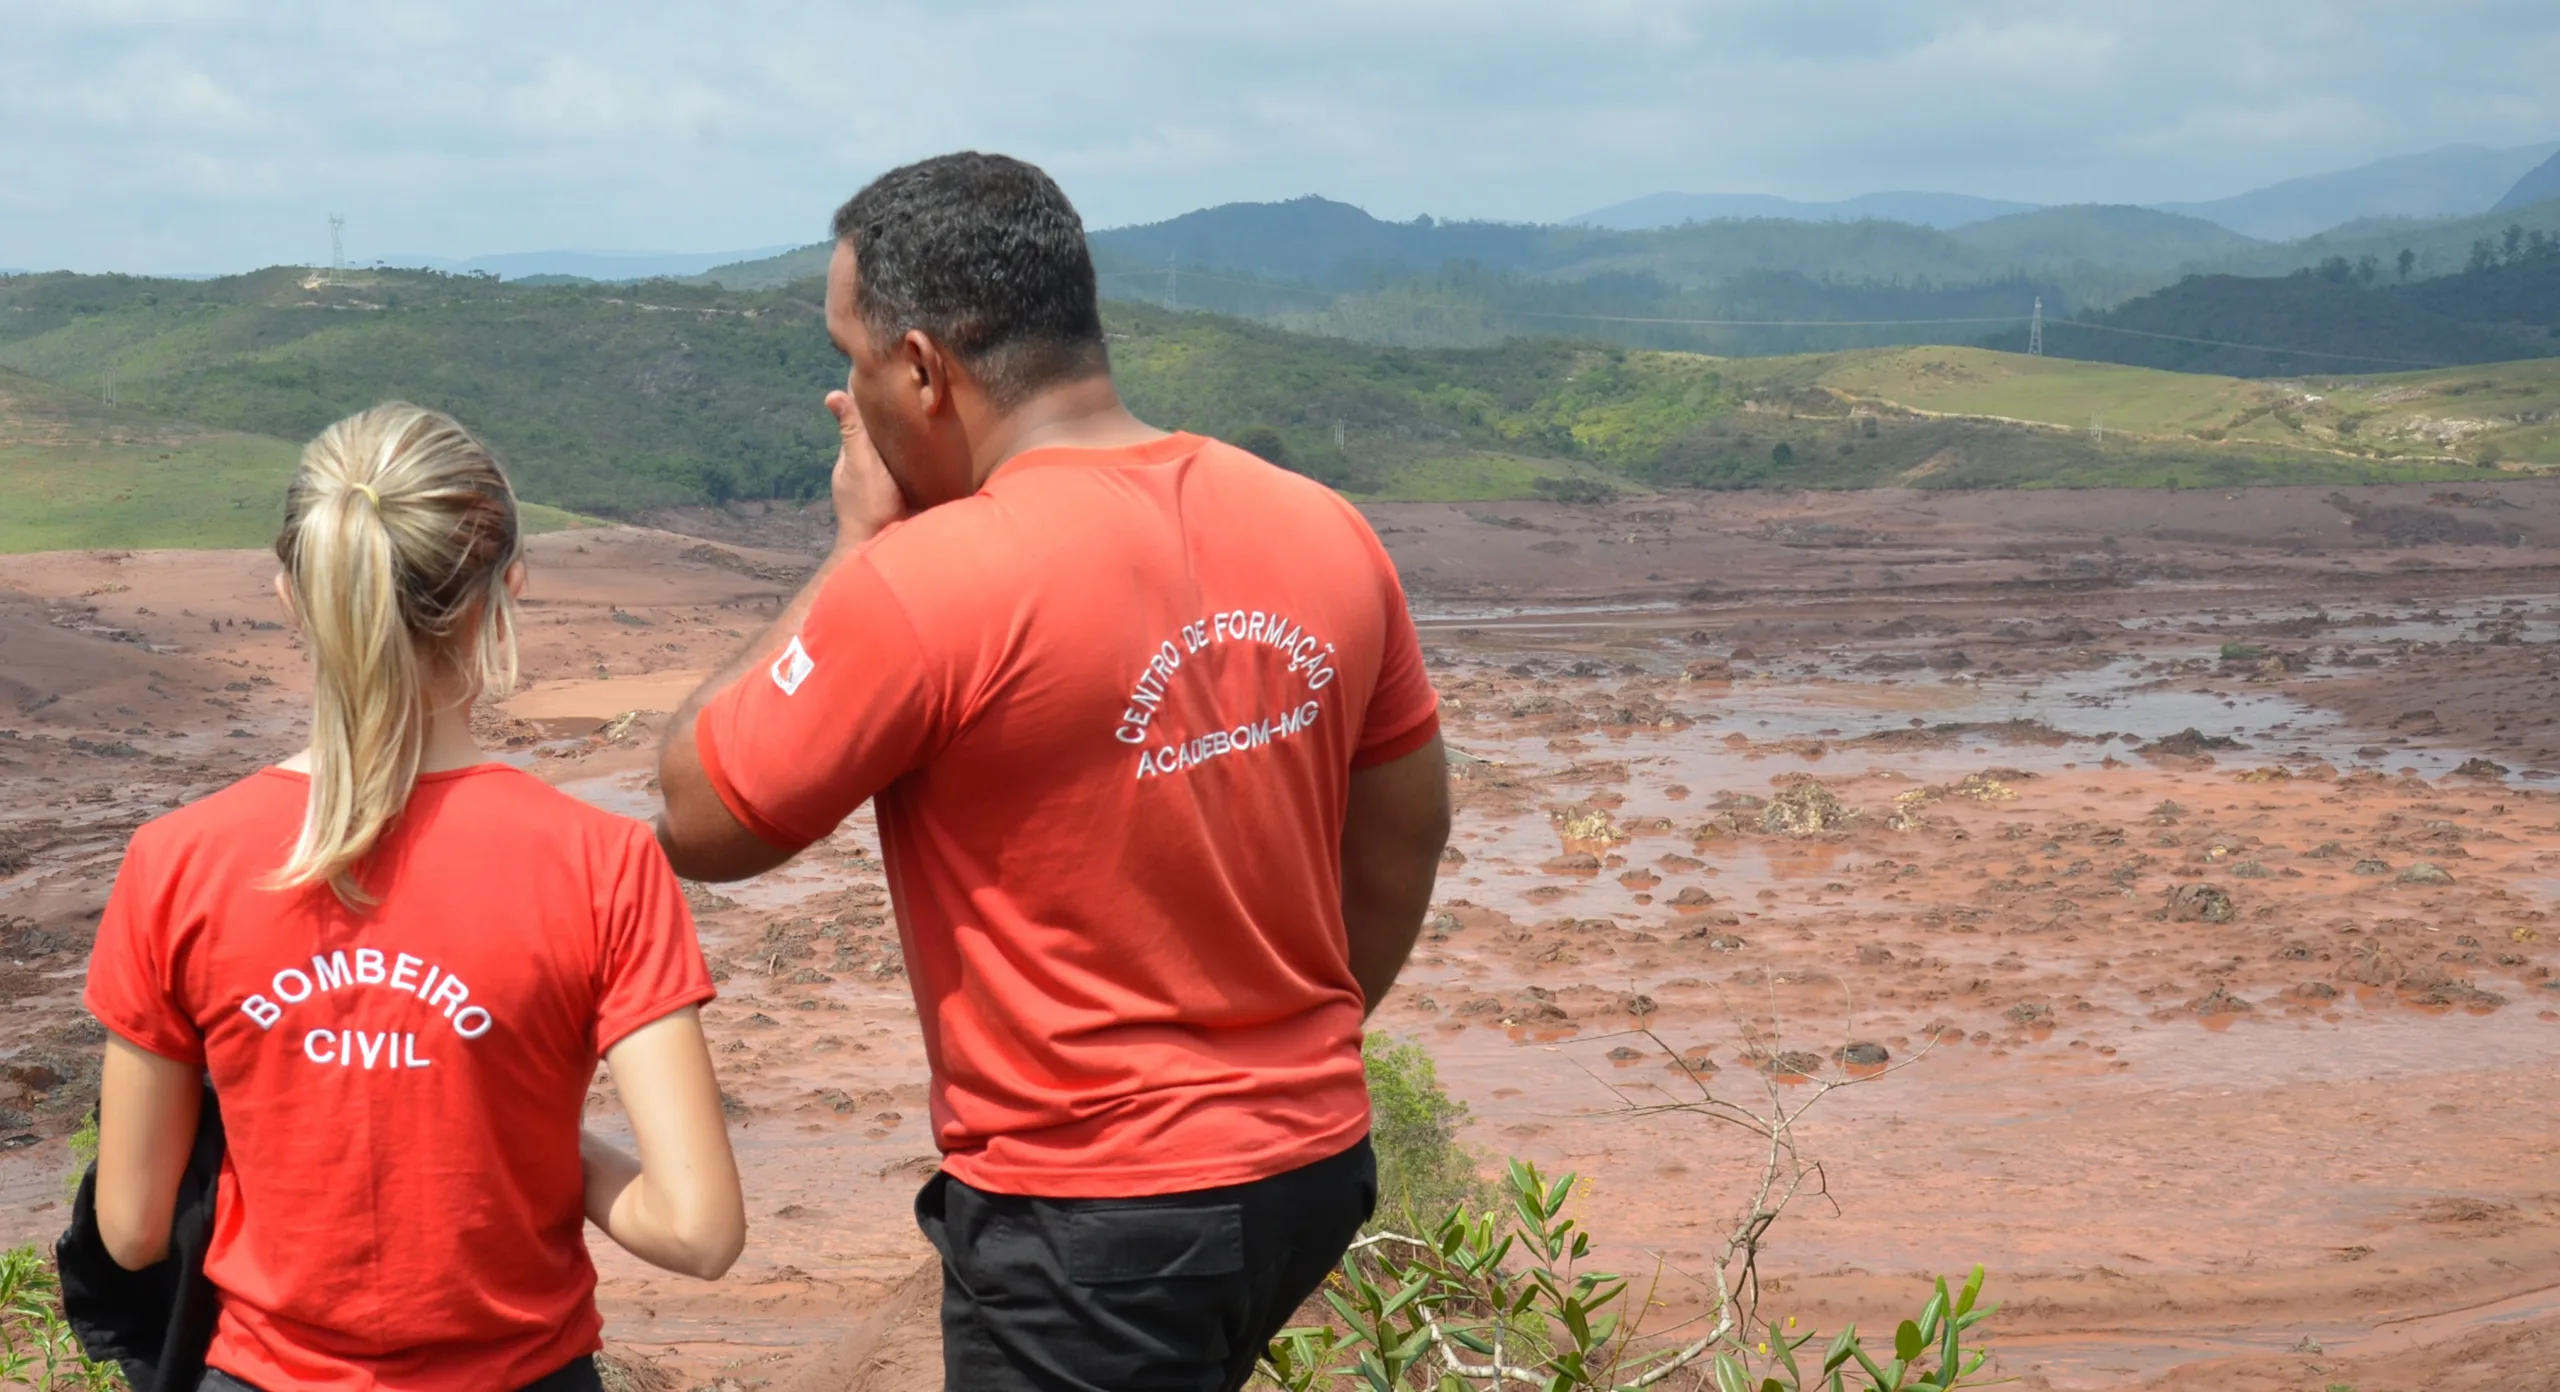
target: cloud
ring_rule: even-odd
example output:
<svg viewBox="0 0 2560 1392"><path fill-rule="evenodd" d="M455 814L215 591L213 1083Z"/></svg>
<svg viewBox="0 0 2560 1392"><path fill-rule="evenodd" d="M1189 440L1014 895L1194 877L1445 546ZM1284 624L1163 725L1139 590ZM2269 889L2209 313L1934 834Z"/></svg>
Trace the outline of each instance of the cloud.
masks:
<svg viewBox="0 0 2560 1392"><path fill-rule="evenodd" d="M204 272L325 256L327 213L346 214L350 256L475 254L545 248L713 249L814 239L832 205L883 167L953 147L1003 148L1049 166L1097 226L1160 218L1219 201L1324 192L1381 214L1551 219L1664 188L1836 197L1879 189L1944 189L2041 201L2194 199L2460 140L2508 146L2560 137L2560 8L2541 1L2082 4L2072 0L1885 5L1866 0L1325 0L1216 6L1158 0L1090 0L1087 4L625 0L609 8L456 0L434 6L259 0L12 0L0 62L0 265Z"/></svg>

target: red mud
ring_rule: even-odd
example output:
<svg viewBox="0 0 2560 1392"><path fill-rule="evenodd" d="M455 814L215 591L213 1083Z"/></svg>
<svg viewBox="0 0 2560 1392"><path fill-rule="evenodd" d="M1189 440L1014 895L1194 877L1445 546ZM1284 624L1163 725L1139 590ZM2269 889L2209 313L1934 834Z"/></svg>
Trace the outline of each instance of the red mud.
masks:
<svg viewBox="0 0 2560 1392"><path fill-rule="evenodd" d="M1808 1097L1750 1059L1800 1050L1836 1079L1843 1045L1880 1044L1900 1068L1824 1097L1803 1125L1829 1183L1771 1233L1764 1310L1824 1325L1907 1314L1924 1273L1989 1265L2002 1367L2031 1387L2530 1387L2560 1364L2559 1019L2548 901L2560 880L2560 741L2551 720L2560 488L2497 484L2502 545L2403 545L2310 493L1726 496L1593 507L1408 504L1371 509L1411 585L1462 762L1459 834L1427 939L1380 1027L1426 1041L1474 1115L1470 1143L1583 1173L1582 1212L1623 1269L1666 1269L1663 1319L1695 1304L1685 1282L1743 1191L1747 1138L1653 1106L1677 1095L1665 1047L1714 1062L1719 1095ZM664 1276L598 1247L613 1347L677 1387L911 1388L935 1385L929 1272L906 1206L930 1166L921 1057L867 817L777 874L696 897L724 996L709 1014L756 1225L745 1260L716 1286ZM58 1227L66 1134L93 1096L96 1037L75 999L96 911L128 829L295 746L302 677L251 553L79 553L0 560L0 1133L38 1138L0 1155L0 1242ZM522 694L484 720L511 757L607 807L644 811L652 717L772 612L804 558L741 543L805 544L818 531L800 517L722 520L719 545L640 528L537 538ZM2367 500L2423 510L2427 490L2382 490ZM609 1078L598 1080L595 1124L617 1125Z"/></svg>

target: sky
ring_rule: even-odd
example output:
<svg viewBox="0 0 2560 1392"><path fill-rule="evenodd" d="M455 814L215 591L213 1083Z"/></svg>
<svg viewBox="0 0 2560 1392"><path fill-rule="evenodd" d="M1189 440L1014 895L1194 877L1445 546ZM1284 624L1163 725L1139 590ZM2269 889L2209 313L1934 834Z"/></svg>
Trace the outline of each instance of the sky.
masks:
<svg viewBox="0 0 2560 1392"><path fill-rule="evenodd" d="M1819 200L1887 189L1945 190L2043 203L2195 200L2455 142L2517 147L2560 137L2560 7L2549 0L2034 0L1934 3L1929 0L1471 0L1085 0L1081 3L621 0L611 6L500 0L0 0L0 267L195 274L327 260L329 213L344 214L349 261L563 249L705 251L818 241L832 207L884 168L952 148L1001 149L1049 168L1095 228L1162 219L1205 205L1323 193L1397 220L1418 214L1550 222L1653 191L1762 192Z"/></svg>

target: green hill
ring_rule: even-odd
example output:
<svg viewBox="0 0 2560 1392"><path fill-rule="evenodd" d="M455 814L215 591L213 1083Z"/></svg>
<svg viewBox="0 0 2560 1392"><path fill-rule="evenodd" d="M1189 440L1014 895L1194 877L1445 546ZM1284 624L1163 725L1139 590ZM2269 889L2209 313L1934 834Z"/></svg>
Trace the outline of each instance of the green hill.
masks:
<svg viewBox="0 0 2560 1392"><path fill-rule="evenodd" d="M0 369L0 538L0 553L114 547L197 548L263 547L275 540L283 493L300 453L299 444L270 437L204 429L127 412L93 396ZM528 527L540 532L584 524L586 519L530 502L523 510Z"/></svg>
<svg viewBox="0 0 2560 1392"><path fill-rule="evenodd" d="M2390 284L2372 262L2363 270L2336 258L2320 272L2276 277L2199 276L2076 321L2048 322L2046 350L2056 355L2171 369L2252 377L2507 361L2560 354L2560 239L2535 234L2482 247L2471 271L2404 284ZM2013 328L1985 340L1996 347L2024 348L2025 331Z"/></svg>
<svg viewBox="0 0 2560 1392"><path fill-rule="evenodd" d="M2550 417L2557 360L2377 386L2339 385L2306 402L2299 387L1938 346L1772 357L1712 357L1555 338L1515 338L1479 348L1409 348L1311 336L1240 318L1115 300L1104 311L1120 383L1138 412L1159 424L1220 434L1363 498L1507 497L1669 486L1984 487L2262 481L2335 482L2466 473L2480 454L2518 465L2560 464L2533 420ZM1 485L6 547L264 544L297 442L342 413L398 396L451 410L498 448L529 500L596 515L742 497L812 498L823 492L834 439L818 400L843 374L801 285L768 293L674 284L530 287L422 272L352 272L337 280L284 269L207 283L56 275L0 280ZM1974 292L1816 285L1822 294L1881 297ZM1773 281L1772 305L1802 287Z"/></svg>

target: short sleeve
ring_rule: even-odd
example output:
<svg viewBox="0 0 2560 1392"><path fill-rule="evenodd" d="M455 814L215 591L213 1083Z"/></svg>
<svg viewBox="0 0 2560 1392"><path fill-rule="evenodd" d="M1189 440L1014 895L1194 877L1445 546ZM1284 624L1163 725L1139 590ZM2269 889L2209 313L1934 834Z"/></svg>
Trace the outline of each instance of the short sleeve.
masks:
<svg viewBox="0 0 2560 1392"><path fill-rule="evenodd" d="M1370 545L1381 573L1381 604L1385 610L1378 673L1351 764L1356 770L1387 763L1423 748L1438 731L1438 696L1428 677L1417 634L1402 587L1391 562L1372 537Z"/></svg>
<svg viewBox="0 0 2560 1392"><path fill-rule="evenodd" d="M614 859L605 869L610 890L605 912L594 1044L601 1055L632 1032L675 1011L710 1001L716 994L680 884L654 838L634 823L631 832L609 853Z"/></svg>
<svg viewBox="0 0 2560 1392"><path fill-rule="evenodd" d="M170 876L138 835L121 864L95 937L83 999L85 1007L109 1030L147 1051L179 1062L202 1066L205 1059L203 1037L177 990L174 942L176 892Z"/></svg>
<svg viewBox="0 0 2560 1392"><path fill-rule="evenodd" d="M696 741L709 781L740 823L775 847L796 851L828 836L851 812L914 766L935 737L941 704L911 618L867 556L855 556L829 578L800 630L705 707L697 720Z"/></svg>

